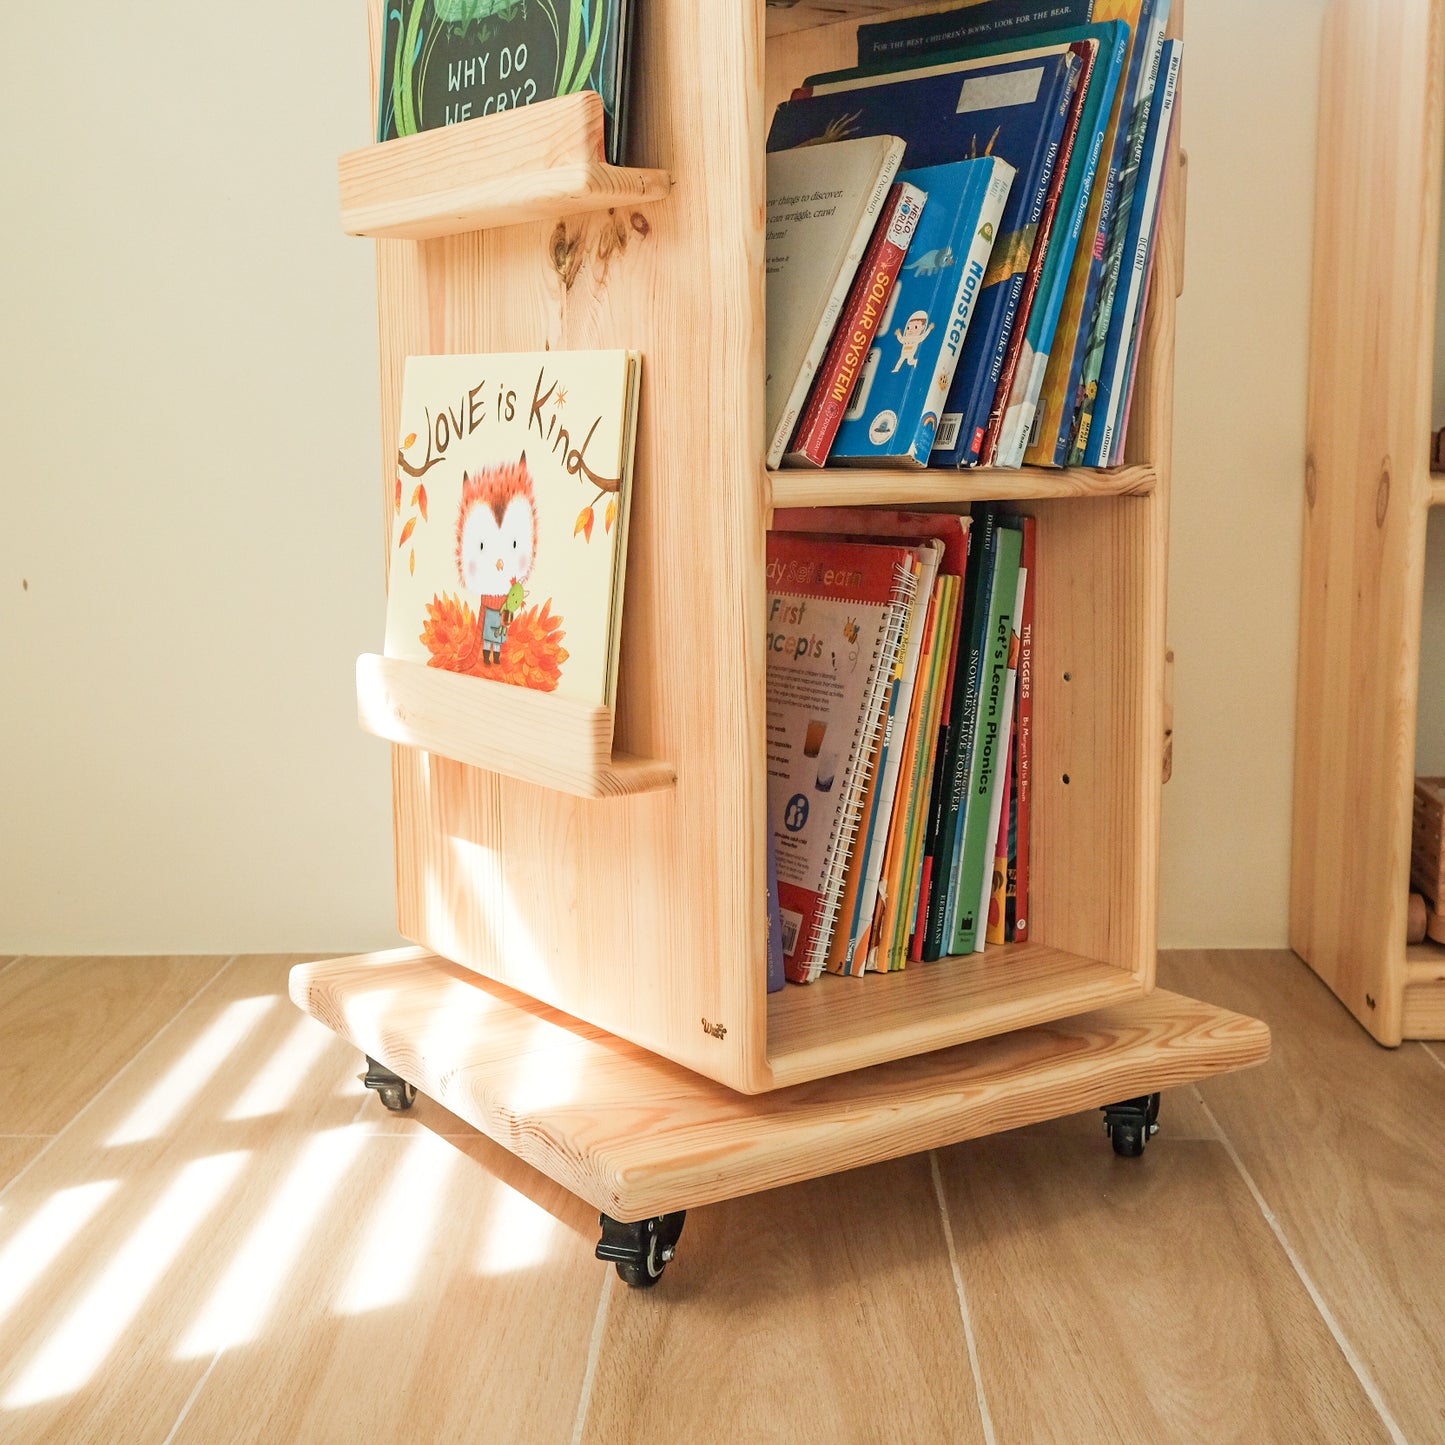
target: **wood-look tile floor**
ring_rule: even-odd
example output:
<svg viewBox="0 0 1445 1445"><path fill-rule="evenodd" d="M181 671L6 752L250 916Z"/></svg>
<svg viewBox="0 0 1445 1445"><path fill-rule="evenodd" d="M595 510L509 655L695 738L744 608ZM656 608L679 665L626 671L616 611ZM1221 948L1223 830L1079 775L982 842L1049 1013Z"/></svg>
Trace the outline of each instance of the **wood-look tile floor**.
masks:
<svg viewBox="0 0 1445 1445"><path fill-rule="evenodd" d="M1165 957L1162 983L1267 1019L1276 1043L1268 1066L1164 1096L1163 1130L1140 1161L1113 1157L1096 1114L1075 1117L691 1213L678 1258L657 1291L631 1292L592 1257L596 1218L588 1208L424 1098L407 1115L389 1115L358 1083L359 1058L286 999L287 957L0 960L0 1048L8 1107L0 1128L0 1441L19 1442L445 1441L607 1445L880 1442L1133 1443L1445 1442L1445 1047L1378 1048L1290 954L1192 953Z"/></svg>

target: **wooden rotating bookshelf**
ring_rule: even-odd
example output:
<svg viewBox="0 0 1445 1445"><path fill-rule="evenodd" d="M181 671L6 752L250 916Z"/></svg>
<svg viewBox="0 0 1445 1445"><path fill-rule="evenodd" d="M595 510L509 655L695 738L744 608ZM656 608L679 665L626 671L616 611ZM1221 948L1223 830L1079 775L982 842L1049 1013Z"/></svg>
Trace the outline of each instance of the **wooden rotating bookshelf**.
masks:
<svg viewBox="0 0 1445 1445"><path fill-rule="evenodd" d="M1290 943L1375 1038L1390 1046L1411 1038L1445 1038L1445 948L1406 944L1427 522L1431 508L1445 502L1445 477L1430 474L1432 385L1445 109L1445 4L1440 0L1334 0L1326 17L1322 52L1293 829Z"/></svg>
<svg viewBox="0 0 1445 1445"><path fill-rule="evenodd" d="M1174 148L1126 465L1113 471L768 472L763 465L764 137L772 107L803 74L852 62L857 21L878 15L873 1L765 10L762 0L661 0L640 18L631 59L634 151L650 168L601 177L553 202L546 152L572 173L602 164L584 96L506 116L519 150L514 213L498 204L513 184L476 160L506 152L480 120L431 134L416 170L365 152L342 163L347 228L378 236L384 501L391 494L403 363L407 354L627 346L645 354L618 691L608 719L547 722L548 747L509 757L486 739L498 688L442 673L418 678L373 657L358 668L363 724L391 740L399 927L421 949L297 968L292 996L371 1056L609 1212L634 1219L1093 1106L1259 1061L1269 1050L1264 1025L1154 990L1161 780L1165 743L1165 595L1175 298L1182 282L1185 167ZM865 502L951 506L1003 498L1039 515L1033 941L887 974L766 992L765 537L773 507ZM382 7L371 0L373 58Z"/></svg>

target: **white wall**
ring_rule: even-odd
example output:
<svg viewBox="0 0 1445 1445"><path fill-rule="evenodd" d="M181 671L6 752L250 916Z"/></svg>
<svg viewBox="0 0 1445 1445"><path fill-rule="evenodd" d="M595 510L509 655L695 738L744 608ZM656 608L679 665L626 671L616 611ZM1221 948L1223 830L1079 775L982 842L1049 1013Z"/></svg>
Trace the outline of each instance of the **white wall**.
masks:
<svg viewBox="0 0 1445 1445"><path fill-rule="evenodd" d="M45 51L22 51L0 90L0 436L0 952L353 949L394 942L387 750L356 730L350 665L381 636L374 287L370 246L339 235L333 161L367 135L365 30L357 0L276 7L75 1ZM1175 779L1166 793L1161 940L1167 944L1280 945L1285 935L1319 0L1192 0L1183 123L1191 162L1187 285L1180 320L1170 636L1177 654Z"/></svg>
<svg viewBox="0 0 1445 1445"><path fill-rule="evenodd" d="M79 0L29 48L13 50L0 93L0 489L0 951L142 951L361 948L394 942L387 749L356 730L352 660L379 639L383 616L372 247L340 235L334 158L367 136L367 62L363 7L345 0L278 6Z"/></svg>

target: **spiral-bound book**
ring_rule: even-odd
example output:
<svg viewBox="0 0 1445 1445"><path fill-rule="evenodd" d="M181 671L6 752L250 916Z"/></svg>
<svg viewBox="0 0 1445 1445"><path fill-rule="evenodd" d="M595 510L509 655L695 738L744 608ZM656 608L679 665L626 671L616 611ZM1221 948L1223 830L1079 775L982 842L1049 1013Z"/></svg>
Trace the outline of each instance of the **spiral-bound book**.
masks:
<svg viewBox="0 0 1445 1445"><path fill-rule="evenodd" d="M830 946L864 796L879 747L885 709L916 586L916 554L909 546L864 544L777 533L768 538L767 740L769 807L776 847L785 970L790 982L810 983L821 974Z"/></svg>

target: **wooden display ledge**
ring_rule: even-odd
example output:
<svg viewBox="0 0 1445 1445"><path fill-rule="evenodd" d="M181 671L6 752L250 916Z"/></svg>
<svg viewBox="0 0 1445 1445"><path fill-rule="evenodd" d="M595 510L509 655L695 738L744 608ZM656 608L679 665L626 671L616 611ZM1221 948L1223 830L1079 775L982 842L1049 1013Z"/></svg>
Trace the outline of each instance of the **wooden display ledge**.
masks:
<svg viewBox="0 0 1445 1445"><path fill-rule="evenodd" d="M1132 1098L1262 1062L1269 1055L1269 1030L1256 1020L1162 991L1132 1003L762 1095L742 1095L422 950L403 950L297 965L290 974L290 995L299 1007L495 1141L609 1215L628 1221L736 1197Z"/></svg>
<svg viewBox="0 0 1445 1445"><path fill-rule="evenodd" d="M463 763L578 796L592 798L614 797L672 787L676 772L668 763L613 753L613 716L611 708L434 668L418 662L367 654L357 661L358 718L362 729L392 742L438 754Z"/></svg>
<svg viewBox="0 0 1445 1445"><path fill-rule="evenodd" d="M1406 947L1406 983L1404 992L1402 1038L1410 1040L1445 1040L1445 947L1433 941Z"/></svg>
<svg viewBox="0 0 1445 1445"><path fill-rule="evenodd" d="M347 234L380 238L421 240L659 199L669 194L672 179L665 171L611 166L604 159L602 101L595 92L586 91L368 146L343 156L338 164L342 225Z"/></svg>
<svg viewBox="0 0 1445 1445"><path fill-rule="evenodd" d="M939 504L981 501L1148 495L1156 488L1157 474L1151 466L1133 465L1109 469L990 468L897 470L836 468L788 468L768 472L774 508L794 506Z"/></svg>

